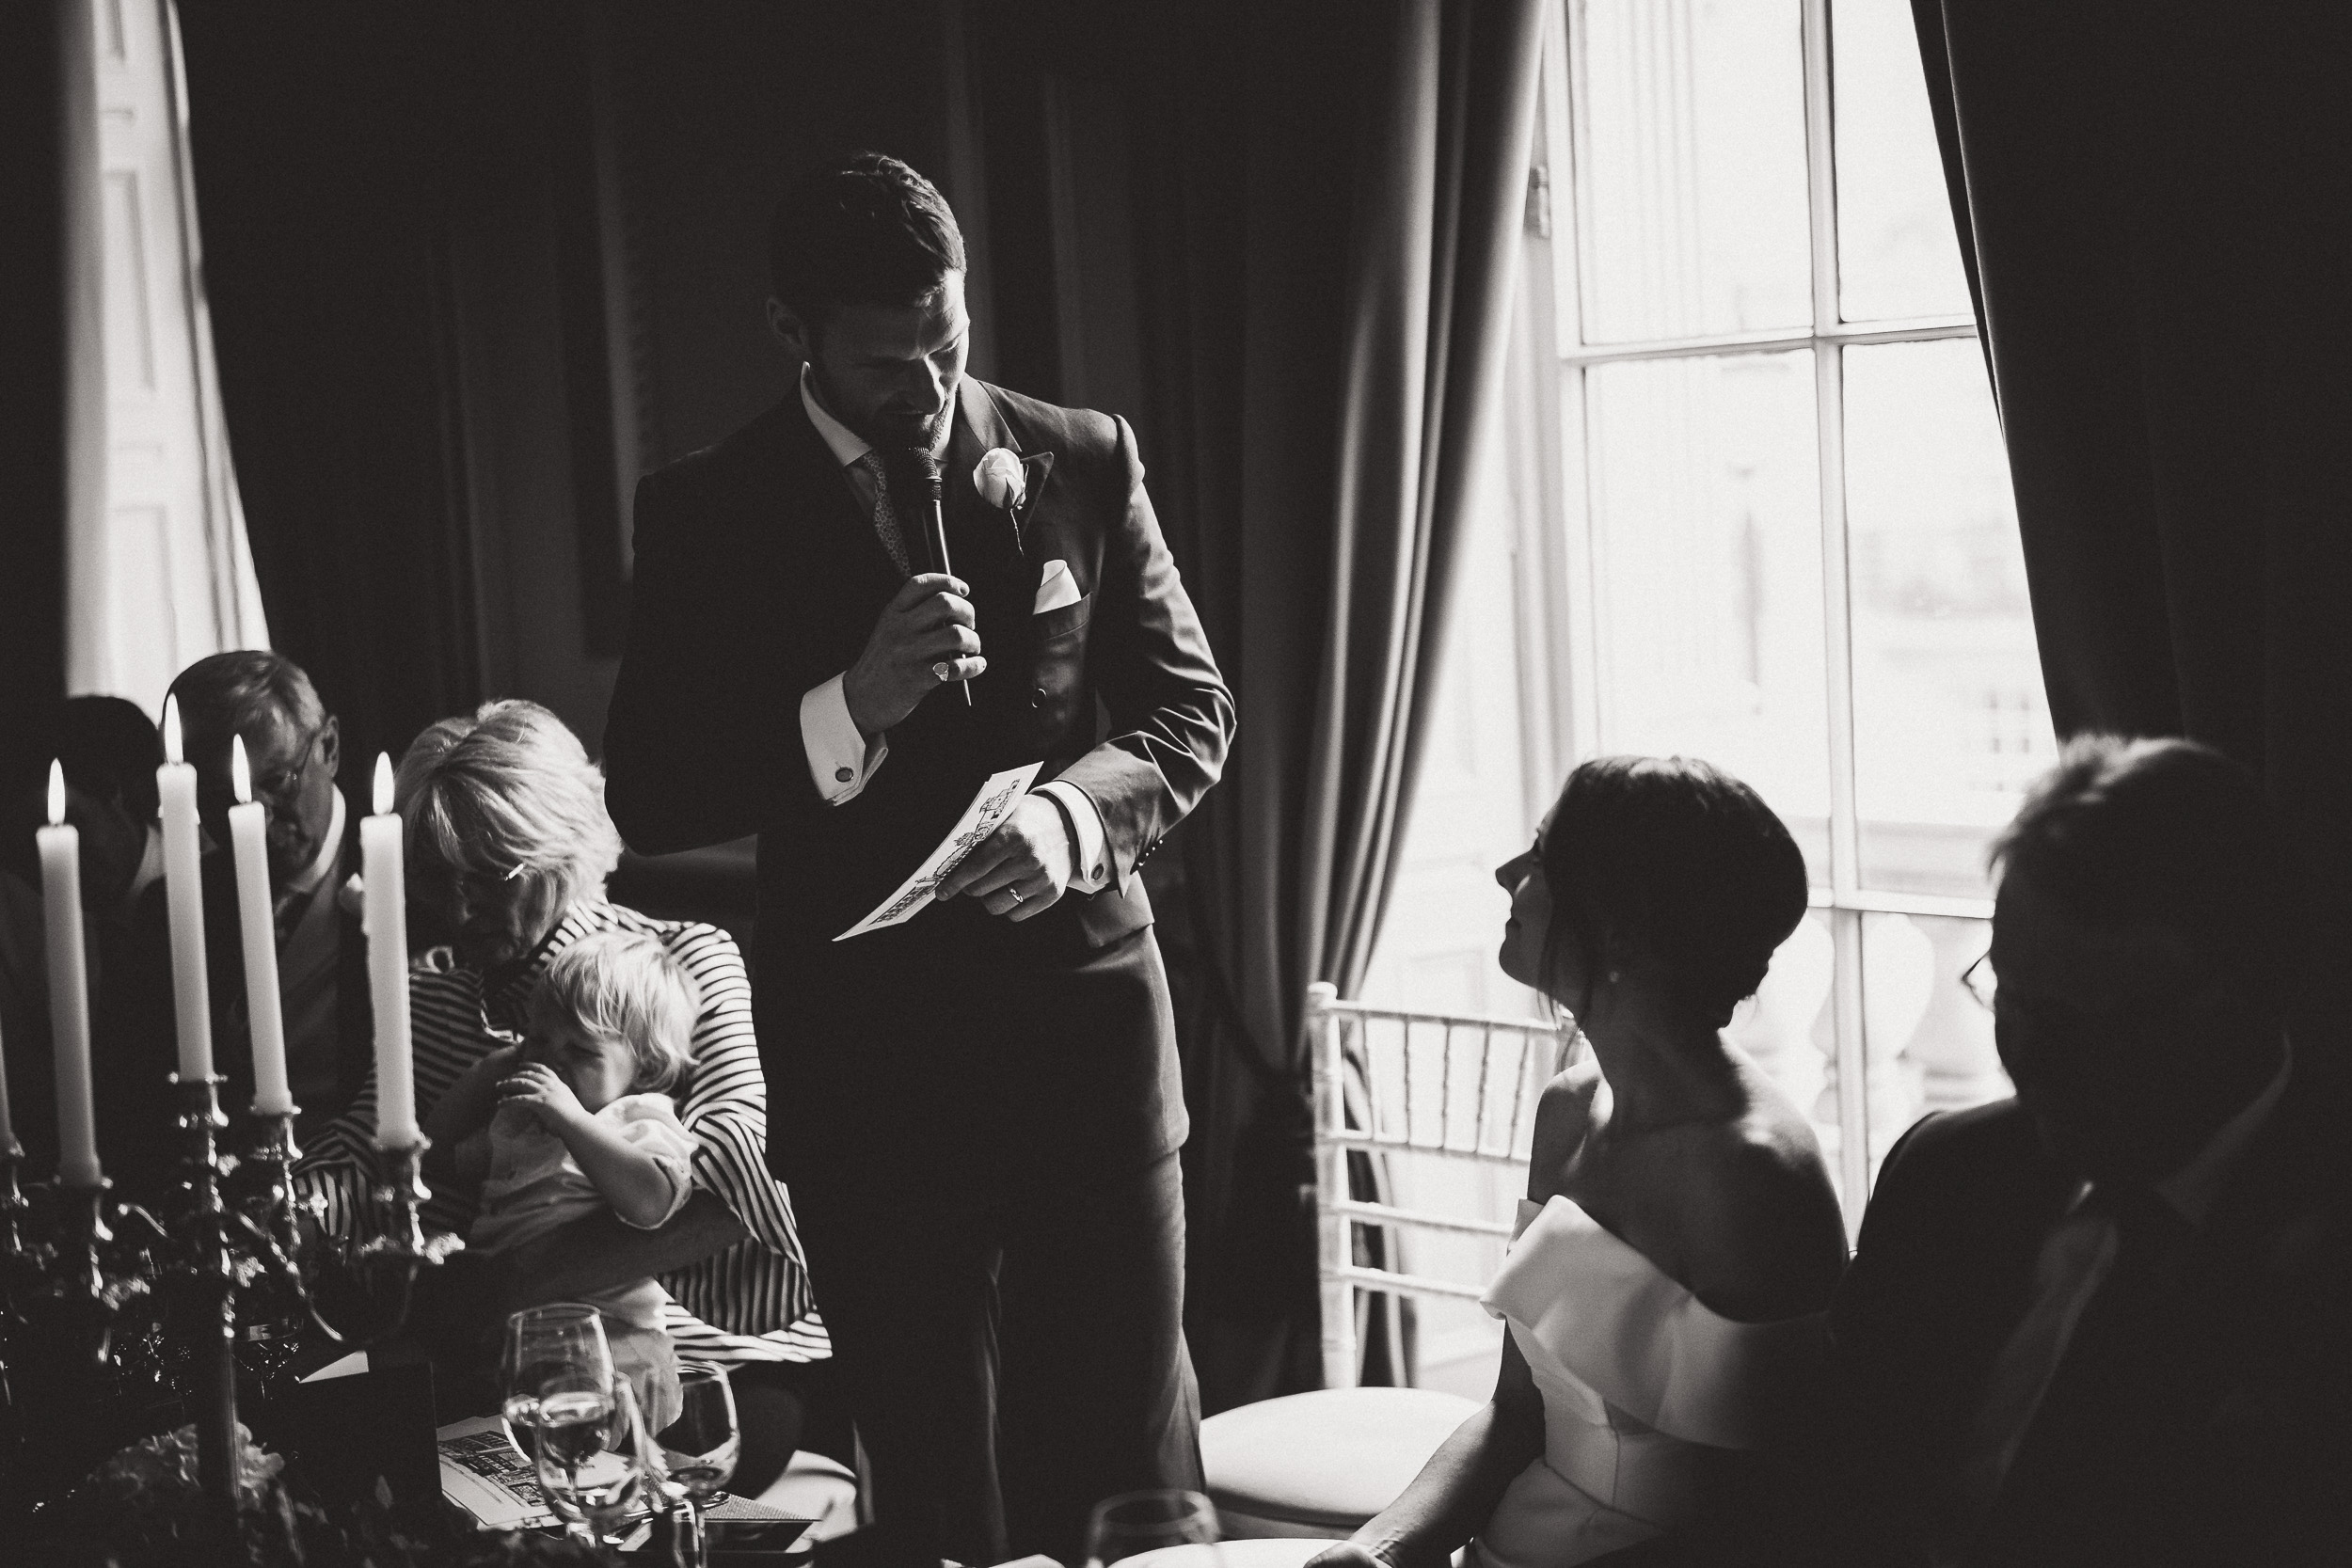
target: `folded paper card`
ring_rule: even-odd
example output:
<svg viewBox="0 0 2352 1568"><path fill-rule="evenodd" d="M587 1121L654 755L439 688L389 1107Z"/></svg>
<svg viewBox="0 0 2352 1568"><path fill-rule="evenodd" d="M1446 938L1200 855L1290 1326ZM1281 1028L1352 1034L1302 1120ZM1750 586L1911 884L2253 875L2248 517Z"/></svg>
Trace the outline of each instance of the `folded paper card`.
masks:
<svg viewBox="0 0 2352 1568"><path fill-rule="evenodd" d="M1033 607L1033 613L1040 614L1075 603L1082 596L1065 561L1054 560L1045 564Z"/></svg>
<svg viewBox="0 0 2352 1568"><path fill-rule="evenodd" d="M1027 790L1042 764L1034 763L991 775L944 840L905 882L869 914L835 938L836 942L905 922L933 902L937 886L975 847L988 837L1008 817Z"/></svg>

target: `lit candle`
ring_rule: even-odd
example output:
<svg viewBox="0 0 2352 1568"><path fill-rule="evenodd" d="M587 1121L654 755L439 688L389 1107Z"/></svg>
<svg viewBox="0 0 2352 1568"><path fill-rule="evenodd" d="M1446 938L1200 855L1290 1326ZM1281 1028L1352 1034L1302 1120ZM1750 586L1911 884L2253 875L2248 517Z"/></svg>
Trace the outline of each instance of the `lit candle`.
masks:
<svg viewBox="0 0 2352 1568"><path fill-rule="evenodd" d="M232 737L231 778L236 801L228 814L234 863L256 1091L252 1108L257 1115L292 1115L296 1109L289 1089L275 941L274 904L268 875L266 843L266 807L252 800L249 765L241 736Z"/></svg>
<svg viewBox="0 0 2352 1568"><path fill-rule="evenodd" d="M411 1148L422 1139L416 1114L412 1070L405 908L402 821L393 811L392 769L388 755L379 753L373 783L373 814L362 821L364 914L374 1022L377 1102L376 1141L383 1148Z"/></svg>
<svg viewBox="0 0 2352 1568"><path fill-rule="evenodd" d="M88 997L79 881L78 830L65 822L65 787L61 766L53 760L48 791L49 825L37 831L44 895L46 952L56 1071L60 1153L59 1179L68 1188L95 1188L103 1180L95 1142L90 1054Z"/></svg>
<svg viewBox="0 0 2352 1568"><path fill-rule="evenodd" d="M208 1079L213 1073L208 978L206 970L196 769L183 760L182 729L175 698L166 698L162 733L167 761L157 769L178 1043L179 1074L185 1083Z"/></svg>

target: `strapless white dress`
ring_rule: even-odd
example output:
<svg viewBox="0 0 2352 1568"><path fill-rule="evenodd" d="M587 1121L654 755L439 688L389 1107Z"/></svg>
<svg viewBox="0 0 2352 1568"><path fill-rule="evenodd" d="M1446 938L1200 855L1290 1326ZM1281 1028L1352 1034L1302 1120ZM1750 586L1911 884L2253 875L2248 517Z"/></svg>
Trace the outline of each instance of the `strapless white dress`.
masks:
<svg viewBox="0 0 2352 1568"><path fill-rule="evenodd" d="M1761 1447L1820 1365L1827 1314L1749 1324L1720 1317L1565 1196L1543 1204L1521 1202L1518 1233L1481 1303L1507 1323L1543 1398L1545 1453L1513 1481L1472 1548L1473 1560L1489 1568L1564 1568L1663 1533L1697 1516L1736 1451Z"/></svg>

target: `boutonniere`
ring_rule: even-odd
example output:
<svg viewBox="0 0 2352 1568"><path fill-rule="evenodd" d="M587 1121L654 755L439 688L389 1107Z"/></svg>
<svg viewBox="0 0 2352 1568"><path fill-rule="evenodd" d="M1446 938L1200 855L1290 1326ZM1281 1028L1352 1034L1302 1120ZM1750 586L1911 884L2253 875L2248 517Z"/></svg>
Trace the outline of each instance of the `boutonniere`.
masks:
<svg viewBox="0 0 2352 1568"><path fill-rule="evenodd" d="M1023 532L1035 494L1052 467L1054 455L1051 451L1033 454L1025 459L1009 449L1000 447L986 451L973 471L973 485L985 503L1006 514L1013 524L1016 551L1023 550Z"/></svg>

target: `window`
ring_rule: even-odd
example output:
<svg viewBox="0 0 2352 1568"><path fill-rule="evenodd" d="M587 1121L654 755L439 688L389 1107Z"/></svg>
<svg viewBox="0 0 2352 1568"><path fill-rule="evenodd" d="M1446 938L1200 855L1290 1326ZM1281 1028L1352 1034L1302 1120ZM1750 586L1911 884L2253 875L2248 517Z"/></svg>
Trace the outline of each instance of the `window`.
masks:
<svg viewBox="0 0 2352 1568"><path fill-rule="evenodd" d="M1497 1005L1490 995L1457 996L1427 918L1461 863L1462 813L1525 829L1578 759L1619 752L1703 755L1747 780L1784 816L1805 852L1816 905L1731 1031L1813 1118L1852 1224L1884 1149L1920 1115L2006 1094L1988 1017L1957 980L1988 942L1987 846L2054 756L2005 459L1962 272L1908 6L1901 0L1565 0L1546 71L1537 199L1549 191L1548 222L1534 215L1518 301L1527 354L1472 559L1502 554L1503 573L1465 572L1465 594L1496 593L1514 615L1457 610L1432 758L1507 751L1523 766L1423 784L1368 995L1419 1006ZM1511 704L1475 695L1500 659L1516 660L1520 721L1506 748L1487 732ZM1524 837L1495 830L1486 867Z"/></svg>

